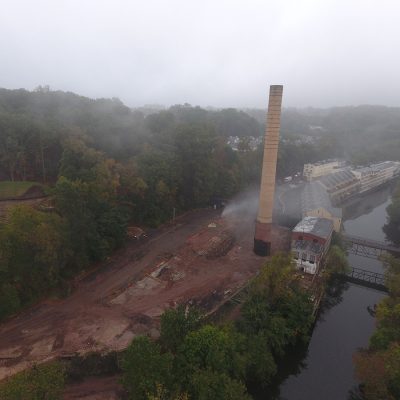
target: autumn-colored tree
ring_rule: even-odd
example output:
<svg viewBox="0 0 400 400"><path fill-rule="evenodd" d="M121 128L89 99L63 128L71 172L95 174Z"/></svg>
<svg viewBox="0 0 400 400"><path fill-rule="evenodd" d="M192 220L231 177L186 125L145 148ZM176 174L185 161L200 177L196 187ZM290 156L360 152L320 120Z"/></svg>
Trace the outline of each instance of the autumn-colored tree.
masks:
<svg viewBox="0 0 400 400"><path fill-rule="evenodd" d="M378 306L376 314L377 324L377 328L370 340L369 348L358 352L354 357L356 373L359 379L362 383L361 387L365 400L395 400L400 398L400 260L388 257L387 262L386 280L389 291L388 296L383 299Z"/></svg>
<svg viewBox="0 0 400 400"><path fill-rule="evenodd" d="M64 366L60 363L54 362L48 364L36 365L31 368L17 374L0 383L0 400L60 400L62 397L62 393L66 378L66 374Z"/></svg>

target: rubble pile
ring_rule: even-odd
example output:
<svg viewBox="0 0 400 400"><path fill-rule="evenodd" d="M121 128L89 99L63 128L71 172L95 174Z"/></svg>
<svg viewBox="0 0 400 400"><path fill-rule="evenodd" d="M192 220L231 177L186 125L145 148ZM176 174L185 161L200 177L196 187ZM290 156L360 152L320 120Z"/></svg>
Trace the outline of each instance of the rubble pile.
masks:
<svg viewBox="0 0 400 400"><path fill-rule="evenodd" d="M235 242L235 237L232 231L222 219L218 221L211 223L205 228L198 233L192 236L188 239L187 243L196 254L211 259L217 258L226 255L233 246Z"/></svg>

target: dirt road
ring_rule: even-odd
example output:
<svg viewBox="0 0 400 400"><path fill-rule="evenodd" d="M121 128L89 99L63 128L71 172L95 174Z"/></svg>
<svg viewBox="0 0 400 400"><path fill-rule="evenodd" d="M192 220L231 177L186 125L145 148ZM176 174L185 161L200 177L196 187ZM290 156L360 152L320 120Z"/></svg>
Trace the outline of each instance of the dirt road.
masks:
<svg viewBox="0 0 400 400"><path fill-rule="evenodd" d="M115 253L111 259L104 263L93 273L81 281L72 295L63 300L45 302L0 325L0 380L18 371L28 367L34 362L42 362L64 355L90 351L119 350L125 348L136 334L149 333L155 337L158 333L158 318L165 308L173 306L177 303L191 299L209 299L218 296L229 288L237 287L247 281L257 270L262 261L251 252L252 238L251 233L242 237L227 255L211 262L193 253L185 244L189 236L220 216L215 210L199 210L187 214L177 220L175 225L156 231L143 243L131 242L123 249ZM173 279L167 281L155 276L154 271L167 260L171 264L170 269Z"/></svg>

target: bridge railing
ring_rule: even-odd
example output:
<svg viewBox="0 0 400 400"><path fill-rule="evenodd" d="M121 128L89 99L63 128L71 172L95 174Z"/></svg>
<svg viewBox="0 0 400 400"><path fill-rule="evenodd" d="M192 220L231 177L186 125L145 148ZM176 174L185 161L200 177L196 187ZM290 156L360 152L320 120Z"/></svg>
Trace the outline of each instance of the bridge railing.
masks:
<svg viewBox="0 0 400 400"><path fill-rule="evenodd" d="M365 238L353 235L347 235L347 234L343 236L343 239L347 242L357 245L374 248L377 249L384 250L396 253L400 253L400 247L396 247L389 244L388 243Z"/></svg>
<svg viewBox="0 0 400 400"><path fill-rule="evenodd" d="M358 279L372 283L375 283L380 285L384 285L385 283L385 278L384 274L374 272L353 267L349 273L347 273L347 275L353 277L353 278Z"/></svg>
<svg viewBox="0 0 400 400"><path fill-rule="evenodd" d="M387 291L387 288L385 282L385 278L384 274L353 267L350 271L344 274L348 280L356 283L363 284L367 286L376 288L380 290Z"/></svg>

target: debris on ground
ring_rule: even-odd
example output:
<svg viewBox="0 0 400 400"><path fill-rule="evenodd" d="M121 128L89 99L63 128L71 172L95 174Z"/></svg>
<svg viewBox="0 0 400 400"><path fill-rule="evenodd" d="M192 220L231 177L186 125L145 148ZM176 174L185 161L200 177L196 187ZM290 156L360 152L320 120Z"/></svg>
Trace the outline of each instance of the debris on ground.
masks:
<svg viewBox="0 0 400 400"><path fill-rule="evenodd" d="M222 219L216 219L216 212L212 210L202 210L184 215L177 225L156 231L148 241L129 241L126 248L116 253L93 273L93 278L86 277L77 283L76 290L68 297L62 300L45 302L0 325L0 380L34 364L71 354L84 354L94 351L104 352L125 349L135 336L145 334L155 338L159 335L160 317L166 309L182 304L191 304L201 307L205 313L212 313L231 295L255 276L260 266L265 260L255 255L252 250L253 245L254 225L249 224L246 232L243 228L244 224L236 221L234 225ZM240 226L243 236L237 237L233 231L233 226Z"/></svg>

